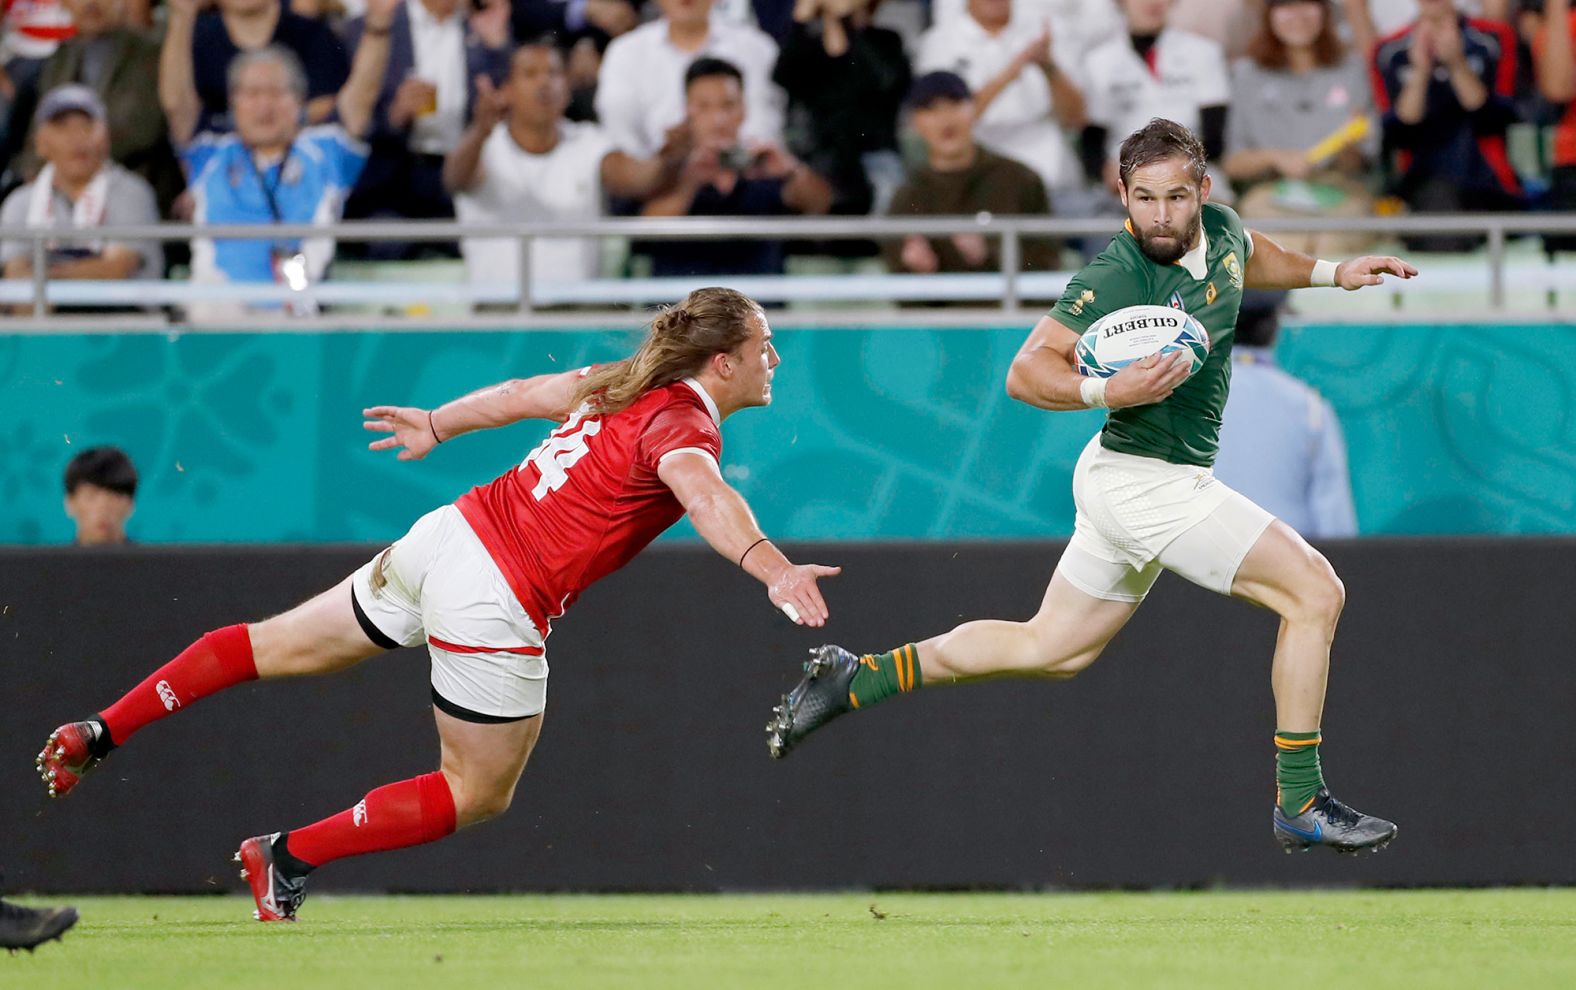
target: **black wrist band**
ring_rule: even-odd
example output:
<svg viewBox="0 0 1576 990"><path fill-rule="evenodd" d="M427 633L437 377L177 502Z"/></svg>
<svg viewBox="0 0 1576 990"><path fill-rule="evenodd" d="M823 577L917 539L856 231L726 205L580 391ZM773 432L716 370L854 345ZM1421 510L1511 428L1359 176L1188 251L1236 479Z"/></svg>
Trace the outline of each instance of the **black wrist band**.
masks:
<svg viewBox="0 0 1576 990"><path fill-rule="evenodd" d="M739 560L738 565L742 570L746 558L750 552L762 543L769 542L769 538L763 537L753 543L744 551Z"/></svg>
<svg viewBox="0 0 1576 990"><path fill-rule="evenodd" d="M435 410L429 410L429 428L435 440L435 445L443 442L436 429L435 425L434 416Z"/></svg>

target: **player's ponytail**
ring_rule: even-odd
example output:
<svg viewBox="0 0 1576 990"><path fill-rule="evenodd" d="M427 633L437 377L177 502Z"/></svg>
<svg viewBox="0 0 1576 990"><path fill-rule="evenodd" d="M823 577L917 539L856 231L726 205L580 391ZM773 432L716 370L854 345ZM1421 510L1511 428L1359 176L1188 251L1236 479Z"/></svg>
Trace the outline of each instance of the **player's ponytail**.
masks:
<svg viewBox="0 0 1576 990"><path fill-rule="evenodd" d="M713 354L731 352L751 336L752 318L760 315L760 306L748 297L728 288L711 287L694 290L677 304L663 309L652 321L639 348L627 359L596 368L578 385L574 399L576 405L591 400L603 414L618 412L632 404L640 395L698 373Z"/></svg>

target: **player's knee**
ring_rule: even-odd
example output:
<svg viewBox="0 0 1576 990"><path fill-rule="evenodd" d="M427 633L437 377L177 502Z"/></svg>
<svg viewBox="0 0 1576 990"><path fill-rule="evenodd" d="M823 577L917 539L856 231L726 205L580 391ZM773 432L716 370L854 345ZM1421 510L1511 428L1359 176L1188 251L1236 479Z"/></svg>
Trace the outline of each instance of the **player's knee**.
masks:
<svg viewBox="0 0 1576 990"><path fill-rule="evenodd" d="M1338 620L1344 608L1346 597L1344 585L1327 560L1315 552L1297 589L1297 607L1300 619L1307 622L1333 627Z"/></svg>
<svg viewBox="0 0 1576 990"><path fill-rule="evenodd" d="M463 787L456 802L456 816L458 821L465 824L472 824L501 816L508 810L512 803L514 788L478 787L467 787Z"/></svg>
<svg viewBox="0 0 1576 990"><path fill-rule="evenodd" d="M1103 646L1098 646L1074 653L1054 653L1049 661L1043 665L1041 669L1044 675L1052 679L1061 680L1071 679L1089 667L1103 652Z"/></svg>

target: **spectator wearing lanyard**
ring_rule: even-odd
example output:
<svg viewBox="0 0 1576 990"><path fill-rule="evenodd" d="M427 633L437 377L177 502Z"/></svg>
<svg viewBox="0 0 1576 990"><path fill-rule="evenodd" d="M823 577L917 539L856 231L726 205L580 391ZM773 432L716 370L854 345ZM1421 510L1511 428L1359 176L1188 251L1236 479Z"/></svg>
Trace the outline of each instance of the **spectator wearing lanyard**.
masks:
<svg viewBox="0 0 1576 990"><path fill-rule="evenodd" d="M369 0L365 26L348 81L336 99L338 123L301 128L307 90L305 76L294 54L275 45L243 54L230 62L229 93L236 130L231 134L195 133L200 107L191 79L191 59L166 59L159 90L174 142L187 168L196 224L331 223L339 219L345 197L366 162L367 150L359 139L367 133L388 57L393 8L401 0ZM199 238L192 243L193 282L280 282L298 288L323 277L333 253L333 240L218 240ZM235 306L193 308L192 318L206 319L235 312ZM192 17L172 11L170 32L191 31ZM166 54L190 51L178 41L166 46ZM192 7L195 0L177 0L181 6Z"/></svg>

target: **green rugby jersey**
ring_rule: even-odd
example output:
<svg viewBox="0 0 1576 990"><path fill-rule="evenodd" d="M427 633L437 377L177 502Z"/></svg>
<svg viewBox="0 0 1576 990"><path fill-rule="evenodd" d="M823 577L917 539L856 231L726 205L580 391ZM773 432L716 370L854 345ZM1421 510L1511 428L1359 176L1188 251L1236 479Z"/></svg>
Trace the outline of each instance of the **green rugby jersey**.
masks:
<svg viewBox="0 0 1576 990"><path fill-rule="evenodd" d="M1230 353L1242 297L1245 269L1252 250L1251 240L1233 209L1206 202L1202 207L1202 227L1205 244L1205 275L1198 280L1179 262L1163 267L1145 256L1130 229L1124 229L1096 259L1072 278L1050 316L1080 334L1105 315L1128 306L1148 304L1179 307L1196 319L1209 333L1211 348L1207 362L1163 402L1110 411L1100 440L1106 449L1183 464L1210 467L1217 455L1219 432L1231 374Z"/></svg>

